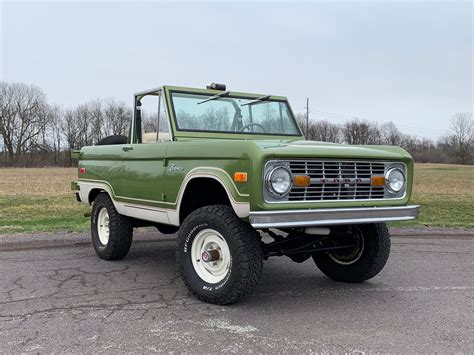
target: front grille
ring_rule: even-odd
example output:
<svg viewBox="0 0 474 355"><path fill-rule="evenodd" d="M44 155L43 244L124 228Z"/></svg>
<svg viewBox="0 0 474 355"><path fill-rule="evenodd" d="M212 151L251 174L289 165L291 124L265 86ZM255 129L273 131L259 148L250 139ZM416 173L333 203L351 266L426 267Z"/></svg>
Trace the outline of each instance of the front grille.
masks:
<svg viewBox="0 0 474 355"><path fill-rule="evenodd" d="M384 175L385 171L385 162L377 162L311 161L296 161L288 161L291 172L295 175L308 175L311 179L311 185L307 187L293 187L288 196L288 201L354 200L361 200L380 199L384 198L385 191L384 187L375 187L371 186L371 177L374 175Z"/></svg>

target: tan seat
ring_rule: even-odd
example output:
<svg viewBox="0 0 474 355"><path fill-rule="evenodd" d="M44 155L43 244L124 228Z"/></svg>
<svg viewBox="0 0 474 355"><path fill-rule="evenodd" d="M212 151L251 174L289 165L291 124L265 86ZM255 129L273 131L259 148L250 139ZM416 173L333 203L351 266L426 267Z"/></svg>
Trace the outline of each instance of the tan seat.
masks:
<svg viewBox="0 0 474 355"><path fill-rule="evenodd" d="M147 132L149 133L144 133L142 136L142 143L146 144L155 143L157 142L156 137L156 132ZM171 134L168 132L159 132L158 142L163 142L170 141L171 139Z"/></svg>
<svg viewBox="0 0 474 355"><path fill-rule="evenodd" d="M171 134L168 132L160 132L159 134L158 141L161 142L165 142L173 140L171 138Z"/></svg>

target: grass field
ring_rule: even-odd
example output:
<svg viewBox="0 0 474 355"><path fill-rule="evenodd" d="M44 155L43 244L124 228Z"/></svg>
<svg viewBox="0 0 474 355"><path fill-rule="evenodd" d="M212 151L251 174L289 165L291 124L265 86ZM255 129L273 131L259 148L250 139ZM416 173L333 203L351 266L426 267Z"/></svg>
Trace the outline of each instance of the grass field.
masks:
<svg viewBox="0 0 474 355"><path fill-rule="evenodd" d="M70 182L77 178L77 168L36 168L34 169L0 169L0 233L34 232L59 230L76 231L81 231L88 228L88 219L83 216L86 211L91 210L86 205L77 203L70 189Z"/></svg>
<svg viewBox="0 0 474 355"><path fill-rule="evenodd" d="M419 220L395 224L398 226L418 226L441 227L455 227L474 228L474 166L470 166L443 164L415 164L415 174L413 191L410 203L422 205Z"/></svg>
<svg viewBox="0 0 474 355"><path fill-rule="evenodd" d="M61 230L72 231L82 231L87 229L89 225L89 219L83 217L84 212L90 211L90 207L76 202L74 197L70 190L70 182L76 178L76 168L45 168L43 169L0 169L0 233L22 233ZM416 164L414 190L411 203L422 205L421 217L416 221L395 224L399 226L461 227L474 228L474 166L468 166L437 164Z"/></svg>

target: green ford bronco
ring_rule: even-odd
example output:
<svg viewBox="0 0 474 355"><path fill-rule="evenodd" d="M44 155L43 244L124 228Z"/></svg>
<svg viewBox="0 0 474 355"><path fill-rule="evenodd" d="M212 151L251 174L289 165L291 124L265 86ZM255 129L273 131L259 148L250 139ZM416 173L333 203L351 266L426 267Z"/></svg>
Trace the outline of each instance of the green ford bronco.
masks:
<svg viewBox="0 0 474 355"><path fill-rule="evenodd" d="M286 256L299 263L311 258L322 272L334 281L361 282L377 275L387 262L390 249L390 237L385 222L408 220L418 217L419 206L409 206L413 176L413 159L404 149L388 146L350 146L305 140L286 97L228 91L224 85L213 83L205 89L166 86L134 94L134 112L128 136L109 136L94 146L85 147L71 154L78 159L78 181L71 183L78 201L92 205L91 228L93 246L99 257L108 260L120 259L126 256L131 246L134 227L154 226L163 234L177 233L176 254L179 272L189 291L201 301L218 304L231 304L249 294L259 281L264 259L274 256ZM153 115L144 110L144 102L155 101Z"/></svg>

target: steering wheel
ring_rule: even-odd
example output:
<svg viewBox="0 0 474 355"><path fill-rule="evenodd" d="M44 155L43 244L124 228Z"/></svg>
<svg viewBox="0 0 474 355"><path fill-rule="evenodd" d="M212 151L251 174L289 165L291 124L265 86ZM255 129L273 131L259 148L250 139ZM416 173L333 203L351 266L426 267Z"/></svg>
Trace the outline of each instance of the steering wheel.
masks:
<svg viewBox="0 0 474 355"><path fill-rule="evenodd" d="M239 132L243 132L247 129L253 126L255 126L259 127L262 131L264 133L266 133L266 131L264 127L260 124L256 123L249 123L251 124L247 124L243 126L243 127L239 129Z"/></svg>

